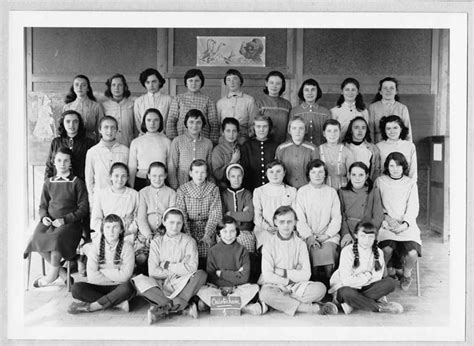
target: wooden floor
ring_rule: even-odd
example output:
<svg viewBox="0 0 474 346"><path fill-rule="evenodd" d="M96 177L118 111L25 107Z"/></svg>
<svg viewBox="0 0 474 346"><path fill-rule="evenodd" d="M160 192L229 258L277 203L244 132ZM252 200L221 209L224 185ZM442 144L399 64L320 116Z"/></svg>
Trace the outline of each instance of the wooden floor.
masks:
<svg viewBox="0 0 474 346"><path fill-rule="evenodd" d="M186 316L179 316L161 322L151 327L167 326L206 327L233 326L256 326L289 327L296 326L300 327L311 326L343 326L351 327L356 326L369 327L380 326L407 327L446 326L449 318L449 243L442 243L441 238L436 234L426 230L422 232L423 246L423 256L420 260L421 284L421 297L417 296L415 279L408 293L398 289L389 296L389 300L396 301L404 306L405 312L400 315L383 314L359 311L355 311L350 315L340 314L336 316L319 316L300 314L290 317L276 311L272 311L262 316L244 315L224 318L201 313L199 319L194 320ZM147 326L146 319L146 312L148 305L140 299L135 299L131 305L132 311L128 313L112 310L88 314L76 315L71 315L66 312L68 306L73 300L63 284L59 282L57 286L36 289L32 288L24 292L25 310L25 327L67 327L80 326L87 327L116 326L138 327ZM34 253L32 268L32 278L38 277L40 273L40 257Z"/></svg>

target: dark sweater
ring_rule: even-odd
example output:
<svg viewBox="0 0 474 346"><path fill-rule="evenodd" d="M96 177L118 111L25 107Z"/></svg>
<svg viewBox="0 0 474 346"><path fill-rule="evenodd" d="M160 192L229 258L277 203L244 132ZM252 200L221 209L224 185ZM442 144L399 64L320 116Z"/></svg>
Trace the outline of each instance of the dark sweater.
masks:
<svg viewBox="0 0 474 346"><path fill-rule="evenodd" d="M207 261L207 265L208 281L219 287L228 287L241 285L248 282L250 273L250 260L247 250L240 244L236 241L229 245L221 241L220 241L209 250ZM222 270L220 278L216 274L216 270ZM238 270L243 267L242 271Z"/></svg>
<svg viewBox="0 0 474 346"><path fill-rule="evenodd" d="M278 143L270 139L264 141L260 141L255 138L252 138L241 146L241 163L244 169L245 173L243 181L243 187L244 187L251 192L256 188L268 183L268 181L265 168L267 164L274 160L276 148L278 147Z"/></svg>

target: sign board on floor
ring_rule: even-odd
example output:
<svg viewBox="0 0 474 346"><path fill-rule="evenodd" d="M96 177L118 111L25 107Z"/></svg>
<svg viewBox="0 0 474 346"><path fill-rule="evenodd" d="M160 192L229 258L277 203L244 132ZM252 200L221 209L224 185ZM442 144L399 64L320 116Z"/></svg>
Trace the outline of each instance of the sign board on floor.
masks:
<svg viewBox="0 0 474 346"><path fill-rule="evenodd" d="M231 316L232 315L240 315L241 300L240 296L236 296L212 296L211 299L210 311L211 315Z"/></svg>

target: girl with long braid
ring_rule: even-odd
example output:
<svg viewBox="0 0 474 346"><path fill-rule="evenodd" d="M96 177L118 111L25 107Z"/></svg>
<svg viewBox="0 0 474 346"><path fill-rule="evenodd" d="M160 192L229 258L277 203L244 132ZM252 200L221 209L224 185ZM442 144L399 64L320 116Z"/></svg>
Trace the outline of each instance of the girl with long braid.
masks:
<svg viewBox="0 0 474 346"><path fill-rule="evenodd" d="M72 297L80 301L71 304L68 310L69 313L74 314L85 312L92 312L115 307L127 312L129 311L128 301L134 296L135 291L130 282L134 267L135 256L132 244L124 240L125 229L121 218L118 215L110 214L105 217L101 227L101 236L96 238L93 242L88 254L87 271L88 282L78 282L72 286Z"/></svg>
<svg viewBox="0 0 474 346"><path fill-rule="evenodd" d="M340 258L339 268L335 271L330 280L330 288L329 293L333 294L336 301L341 304L341 307L345 314L351 313L354 309L358 309L367 311L391 313L399 313L403 312L403 308L399 303L387 301L386 296L395 289L395 282L391 277L382 278L385 266L383 252L378 246L376 238L377 236L377 229L371 222L361 221L356 226L354 230L355 239L353 244L347 246L342 250Z"/></svg>

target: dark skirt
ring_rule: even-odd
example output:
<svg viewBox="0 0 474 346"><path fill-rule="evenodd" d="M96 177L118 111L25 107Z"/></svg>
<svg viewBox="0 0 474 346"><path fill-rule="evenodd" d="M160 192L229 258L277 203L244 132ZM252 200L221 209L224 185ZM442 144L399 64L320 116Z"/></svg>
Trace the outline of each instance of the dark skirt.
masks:
<svg viewBox="0 0 474 346"><path fill-rule="evenodd" d="M310 259L311 265L312 267L335 264L338 256L338 245L333 242L324 242L320 248L315 246L308 248Z"/></svg>
<svg viewBox="0 0 474 346"><path fill-rule="evenodd" d="M64 259L69 260L73 259L76 255L76 251L81 239L82 233L82 225L80 222L67 224L61 226L57 228L50 226L45 226L41 221L35 229L32 239L25 252L25 253L34 252L45 252L58 251Z"/></svg>

